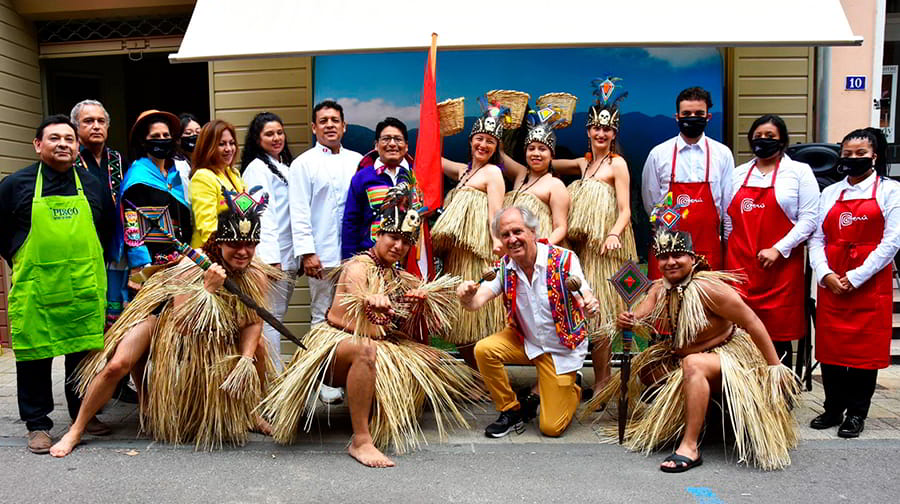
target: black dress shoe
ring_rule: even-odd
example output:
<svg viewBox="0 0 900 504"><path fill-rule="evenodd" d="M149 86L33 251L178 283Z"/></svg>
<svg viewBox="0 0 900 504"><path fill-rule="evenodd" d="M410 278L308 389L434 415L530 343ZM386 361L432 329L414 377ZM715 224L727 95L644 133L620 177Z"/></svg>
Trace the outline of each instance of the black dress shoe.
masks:
<svg viewBox="0 0 900 504"><path fill-rule="evenodd" d="M841 424L843 420L843 415L839 413L831 413L826 411L813 419L810 423L810 427L814 429L821 430L830 428Z"/></svg>
<svg viewBox="0 0 900 504"><path fill-rule="evenodd" d="M838 436L844 438L857 438L864 429L864 418L856 415L848 415L838 430Z"/></svg>

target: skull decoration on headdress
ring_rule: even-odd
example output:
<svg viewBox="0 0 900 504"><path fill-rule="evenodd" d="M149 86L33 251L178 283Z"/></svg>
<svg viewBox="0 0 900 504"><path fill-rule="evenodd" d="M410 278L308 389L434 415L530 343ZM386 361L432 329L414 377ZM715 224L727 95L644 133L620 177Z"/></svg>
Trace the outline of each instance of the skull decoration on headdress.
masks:
<svg viewBox="0 0 900 504"><path fill-rule="evenodd" d="M554 132L554 126L564 121L564 119L559 109L549 106L536 111L530 110L526 120L528 132L524 141L524 146L534 142L538 142L547 146L550 150L552 154L555 154L556 140L556 136Z"/></svg>
<svg viewBox="0 0 900 504"><path fill-rule="evenodd" d="M511 121L509 108L495 103L490 103L484 96L478 97L478 102L482 110L482 117L476 119L469 135L470 140L475 135L480 133L489 135L500 141L505 128Z"/></svg>
<svg viewBox="0 0 900 504"><path fill-rule="evenodd" d="M261 228L260 218L268 203L268 194L262 191L257 197L253 196L261 190L263 186L256 186L245 192L238 193L222 187L222 192L228 208L219 214L216 235L216 242L248 242L259 243Z"/></svg>
<svg viewBox="0 0 900 504"><path fill-rule="evenodd" d="M616 84L623 79L616 77L607 77L604 79L595 79L591 82L594 88L593 94L597 97L594 105L589 108L586 126L588 129L592 126L606 126L618 131L620 117L618 104L627 97L628 93L626 92L620 94L610 103L610 99L616 92L622 88L621 84Z"/></svg>
<svg viewBox="0 0 900 504"><path fill-rule="evenodd" d="M658 257L665 254L687 253L696 257L690 233L676 229L680 220L687 217L688 211L683 204L673 201L673 196L670 191L661 203L657 204L651 214L651 223L657 225L653 240L653 253Z"/></svg>
<svg viewBox="0 0 900 504"><path fill-rule="evenodd" d="M380 209L381 219L379 226L379 232L392 233L398 233L407 241L412 244L417 242L422 219L420 213L423 209L414 196L412 187L405 181L389 189Z"/></svg>

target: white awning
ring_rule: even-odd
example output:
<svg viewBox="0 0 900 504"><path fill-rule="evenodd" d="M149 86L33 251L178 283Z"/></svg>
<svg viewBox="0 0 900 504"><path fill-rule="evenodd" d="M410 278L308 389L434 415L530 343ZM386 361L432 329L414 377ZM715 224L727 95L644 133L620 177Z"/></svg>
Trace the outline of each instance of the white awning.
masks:
<svg viewBox="0 0 900 504"><path fill-rule="evenodd" d="M439 49L490 49L568 47L679 46L810 46L861 45L863 38L853 34L839 0L693 0L686 2L671 0L622 0L615 2L572 0L313 0L197 0L190 24L178 52L169 56L172 62L184 62L242 58L420 50L430 45L432 31L439 34Z"/></svg>

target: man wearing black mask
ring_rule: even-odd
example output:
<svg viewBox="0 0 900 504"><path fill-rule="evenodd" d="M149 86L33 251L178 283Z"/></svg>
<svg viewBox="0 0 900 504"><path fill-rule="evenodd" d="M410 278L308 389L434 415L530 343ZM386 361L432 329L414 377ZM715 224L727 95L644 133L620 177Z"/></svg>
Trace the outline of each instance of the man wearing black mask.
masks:
<svg viewBox="0 0 900 504"><path fill-rule="evenodd" d="M124 218L124 236L126 255L132 279L147 266L167 264L181 258L176 248L170 241L156 236L141 225L141 214L154 214L164 209L166 216L161 221L170 225L175 236L183 242L189 242L192 232L191 209L182 184L182 180L174 162L176 140L181 134L180 120L171 113L154 110L149 110L141 113L131 131L130 140L135 159L125 176L122 187L121 207ZM132 290L138 290L141 284L130 279L129 286Z"/></svg>
<svg viewBox="0 0 900 504"><path fill-rule="evenodd" d="M698 254L705 256L712 269L717 270L723 267L722 222L730 202L731 179L734 168L734 158L729 148L719 142L705 136L704 131L708 121L712 116L709 111L713 104L709 92L699 87L691 87L680 92L676 100L676 112L675 117L681 134L654 147L649 154L644 166L642 176L642 199L647 214L671 192L674 203L689 211L690 217L680 224L680 228L692 235L695 248ZM653 278L659 278L659 272L654 255L650 252L648 270Z"/></svg>

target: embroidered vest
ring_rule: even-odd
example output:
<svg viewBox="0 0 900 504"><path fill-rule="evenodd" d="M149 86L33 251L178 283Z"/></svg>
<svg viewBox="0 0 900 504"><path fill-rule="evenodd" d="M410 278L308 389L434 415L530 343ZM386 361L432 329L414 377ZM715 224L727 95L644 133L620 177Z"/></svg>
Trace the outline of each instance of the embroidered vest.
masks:
<svg viewBox="0 0 900 504"><path fill-rule="evenodd" d="M547 244L549 248L546 280L547 282L548 299L558 338L561 344L570 349L574 349L583 341L585 321L582 309L577 308L571 294L566 287L565 281L568 277L572 252L564 248L552 245L542 238L540 242ZM516 317L516 295L518 279L515 271L507 265L509 258L504 258L501 262L501 278L504 289L504 303L507 313L507 321L510 326L519 328ZM520 342L524 341L523 333L518 331Z"/></svg>
<svg viewBox="0 0 900 504"><path fill-rule="evenodd" d="M107 162L108 178L107 182L111 192L113 203L115 206L119 193L119 189L123 179L122 166L122 157L120 153L107 147L105 151ZM75 166L84 170L88 171L88 167L81 154L79 153L75 160Z"/></svg>

